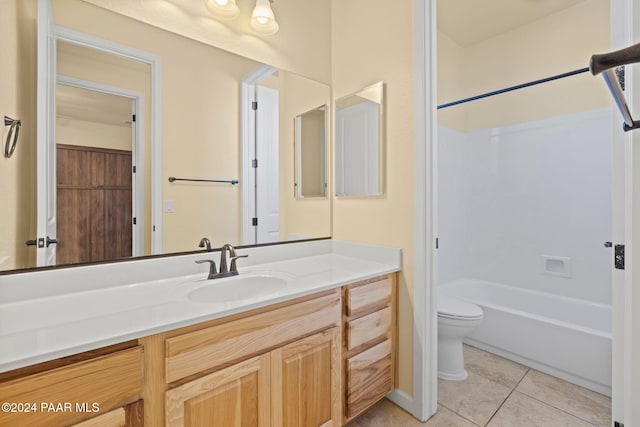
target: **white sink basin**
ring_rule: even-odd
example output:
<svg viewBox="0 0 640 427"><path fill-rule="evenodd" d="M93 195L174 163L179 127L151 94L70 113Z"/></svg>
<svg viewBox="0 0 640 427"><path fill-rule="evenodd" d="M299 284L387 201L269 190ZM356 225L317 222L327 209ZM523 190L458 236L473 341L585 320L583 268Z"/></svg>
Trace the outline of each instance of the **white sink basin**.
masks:
<svg viewBox="0 0 640 427"><path fill-rule="evenodd" d="M200 287L188 293L188 297L191 301L208 303L225 302L232 302L246 300L264 296L278 291L282 289L287 285L287 281L281 278L267 275L252 275L248 276L237 276L229 278L209 280L207 284Z"/></svg>

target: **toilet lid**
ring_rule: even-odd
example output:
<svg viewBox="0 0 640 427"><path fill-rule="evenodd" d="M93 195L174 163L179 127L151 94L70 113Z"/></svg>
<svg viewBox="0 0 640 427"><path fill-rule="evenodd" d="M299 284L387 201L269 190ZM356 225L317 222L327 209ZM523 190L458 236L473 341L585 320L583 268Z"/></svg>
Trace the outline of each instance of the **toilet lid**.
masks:
<svg viewBox="0 0 640 427"><path fill-rule="evenodd" d="M439 316L454 318L474 319L483 318L483 309L474 304L451 297L443 295L437 295L437 308Z"/></svg>

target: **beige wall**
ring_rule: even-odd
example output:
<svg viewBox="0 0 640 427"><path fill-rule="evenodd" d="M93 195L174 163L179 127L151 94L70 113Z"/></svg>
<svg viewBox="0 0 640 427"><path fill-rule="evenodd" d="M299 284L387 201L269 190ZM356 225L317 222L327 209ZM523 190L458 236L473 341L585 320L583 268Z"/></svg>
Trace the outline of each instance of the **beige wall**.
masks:
<svg viewBox="0 0 640 427"><path fill-rule="evenodd" d="M457 45L446 35L438 32L438 104L448 102L586 67L592 54L610 51L609 0L587 0L574 6L513 30L463 48ZM460 130L471 130L499 126L610 106L611 98L601 78L585 73L580 75L496 96L464 105L441 110L438 123Z"/></svg>
<svg viewBox="0 0 640 427"><path fill-rule="evenodd" d="M86 146L90 147L110 149L131 151L131 127L126 127L66 118L56 117L56 143L60 144Z"/></svg>
<svg viewBox="0 0 640 427"><path fill-rule="evenodd" d="M331 0L278 0L271 5L280 27L279 33L271 36L257 36L250 31L248 24L255 1L238 0L241 15L232 21L223 21L216 18L206 9L204 0L188 1L147 0L127 1L99 0L84 0L90 3L107 8L147 23L153 23L176 33L282 69L299 74L324 83L329 84L331 79L331 43L330 39L331 17ZM101 28L107 24L93 23L97 27Z"/></svg>
<svg viewBox="0 0 640 427"><path fill-rule="evenodd" d="M331 235L331 202L329 197L296 199L294 193L294 117L321 105L330 104L330 87L292 73L279 72L280 87L280 209L281 239L286 240L292 235L306 237L323 237Z"/></svg>
<svg viewBox="0 0 640 427"><path fill-rule="evenodd" d="M385 81L386 132L385 193L382 197L360 198L333 198L333 238L399 247L403 250L403 263L399 284L399 387L406 392L413 395L412 361L413 357L412 297L413 293L413 66L413 37L412 1L393 2L392 8L387 0L334 0L332 4L332 65L334 99L353 93L378 81Z"/></svg>
<svg viewBox="0 0 640 427"><path fill-rule="evenodd" d="M35 167L36 125L36 33L35 18L37 13L36 0L0 0L0 51L4 60L0 69L0 120L5 116L22 121L17 148L12 157L8 159L4 157L4 146L9 128L2 121L0 165L0 192L5 207L0 212L0 233L2 240L0 247L0 270L27 267L35 264L35 248L25 246L25 240L36 238L35 219L36 194Z"/></svg>

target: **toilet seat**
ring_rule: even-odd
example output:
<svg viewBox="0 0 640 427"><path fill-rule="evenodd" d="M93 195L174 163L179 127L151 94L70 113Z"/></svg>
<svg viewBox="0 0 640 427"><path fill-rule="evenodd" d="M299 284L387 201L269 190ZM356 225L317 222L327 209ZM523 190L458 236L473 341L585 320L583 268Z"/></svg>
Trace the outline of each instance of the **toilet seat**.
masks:
<svg viewBox="0 0 640 427"><path fill-rule="evenodd" d="M483 309L474 304L451 297L443 295L437 295L437 303L438 317L451 319L470 320L478 320L483 318Z"/></svg>

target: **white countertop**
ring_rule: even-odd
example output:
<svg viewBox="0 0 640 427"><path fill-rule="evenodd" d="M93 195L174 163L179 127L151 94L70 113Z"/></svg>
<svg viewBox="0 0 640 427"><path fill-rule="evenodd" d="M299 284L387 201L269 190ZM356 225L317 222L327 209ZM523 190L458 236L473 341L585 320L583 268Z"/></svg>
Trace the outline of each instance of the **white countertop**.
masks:
<svg viewBox="0 0 640 427"><path fill-rule="evenodd" d="M232 279L206 280L208 266L195 264L193 260L206 258L218 261L219 252L48 271L0 276L0 372L6 371L206 321L265 306L400 270L401 258L399 249L326 240L245 249L237 251L250 257L238 261L240 277L264 275L281 279L284 287L236 301L205 302L189 297L189 293L204 286L212 286Z"/></svg>

